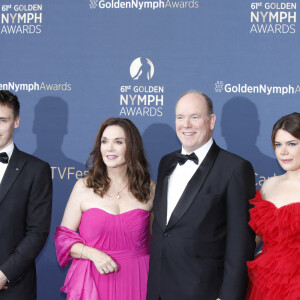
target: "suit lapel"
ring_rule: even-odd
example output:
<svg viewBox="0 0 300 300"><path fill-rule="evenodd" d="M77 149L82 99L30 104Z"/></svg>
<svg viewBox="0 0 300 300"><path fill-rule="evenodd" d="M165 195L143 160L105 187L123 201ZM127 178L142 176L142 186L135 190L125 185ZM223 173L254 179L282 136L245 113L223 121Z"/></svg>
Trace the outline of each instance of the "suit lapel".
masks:
<svg viewBox="0 0 300 300"><path fill-rule="evenodd" d="M20 173L22 169L25 164L25 160L22 159L21 152L16 148L18 147L14 146L14 149L6 170L3 177L0 187L0 204L13 184Z"/></svg>
<svg viewBox="0 0 300 300"><path fill-rule="evenodd" d="M168 184L170 174L174 171L174 170L177 164L174 159L175 155L175 153L169 160L166 164L167 168L164 171L162 176L160 180L161 183L160 188L155 191L155 202L158 203L158 209L154 210L156 215L157 213L158 217L157 219L160 225L163 230L166 228L167 212L167 206Z"/></svg>
<svg viewBox="0 0 300 300"><path fill-rule="evenodd" d="M173 212L167 225L167 229L168 229L175 225L188 209L194 200L196 196L201 189L214 164L220 149L214 142L206 156L201 164L194 174L191 179L188 183Z"/></svg>
<svg viewBox="0 0 300 300"><path fill-rule="evenodd" d="M167 209L167 200L168 182L169 176L165 176L163 180L162 188L161 191L161 195L160 199L161 199L159 211L160 215L159 219L160 223L162 229L165 229L166 225Z"/></svg>

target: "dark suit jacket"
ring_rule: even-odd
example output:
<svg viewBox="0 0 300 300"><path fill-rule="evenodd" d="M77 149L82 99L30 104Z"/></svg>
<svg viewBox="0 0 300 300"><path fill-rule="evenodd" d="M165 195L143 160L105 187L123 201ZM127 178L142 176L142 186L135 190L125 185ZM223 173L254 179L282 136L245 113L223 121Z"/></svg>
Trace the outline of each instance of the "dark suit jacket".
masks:
<svg viewBox="0 0 300 300"><path fill-rule="evenodd" d="M249 217L249 199L255 196L255 181L253 168L249 162L220 148L214 142L207 155L186 187L166 226L168 178L176 166L174 162L175 152L163 157L160 163L154 202L154 218L152 231L150 265L147 296L147 300L158 300L160 295L162 300L215 300L219 297L223 300L242 300L246 290L248 279L247 274L246 261L252 259L254 248L254 234L248 225Z"/></svg>
<svg viewBox="0 0 300 300"><path fill-rule="evenodd" d="M9 281L9 289L0 291L0 299L11 300L30 300L36 298L36 281L35 258L37 257L44 245L48 236L51 216L52 196L52 187L51 172L49 164L19 150L15 147L0 186L0 270L5 274Z"/></svg>

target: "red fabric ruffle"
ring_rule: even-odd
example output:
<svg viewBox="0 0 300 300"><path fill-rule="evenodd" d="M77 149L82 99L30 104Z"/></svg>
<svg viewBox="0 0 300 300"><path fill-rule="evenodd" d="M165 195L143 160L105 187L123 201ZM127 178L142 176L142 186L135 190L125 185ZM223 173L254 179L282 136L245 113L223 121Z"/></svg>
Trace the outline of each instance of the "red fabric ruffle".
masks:
<svg viewBox="0 0 300 300"><path fill-rule="evenodd" d="M257 234L261 236L264 242L262 253L257 256L254 260L247 263L248 267L250 280L249 291L247 299L252 300L296 300L300 299L300 203L294 203L278 208L272 203L264 199L258 190L255 197L249 202L255 206L250 211L251 220L249 224Z"/></svg>

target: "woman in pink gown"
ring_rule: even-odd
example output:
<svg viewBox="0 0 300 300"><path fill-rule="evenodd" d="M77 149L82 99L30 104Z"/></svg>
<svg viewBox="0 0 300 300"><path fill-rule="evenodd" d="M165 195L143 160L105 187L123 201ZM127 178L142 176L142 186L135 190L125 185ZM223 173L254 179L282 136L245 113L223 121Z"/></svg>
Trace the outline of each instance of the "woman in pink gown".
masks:
<svg viewBox="0 0 300 300"><path fill-rule="evenodd" d="M252 261L248 262L248 269L250 281L247 298L247 300L300 300L300 113L294 113L283 117L274 124L272 136L272 143L279 163L286 173L282 175L269 178L262 186L261 191L257 191L256 197L250 201L255 206L250 211L251 218L249 224L264 242L262 252Z"/></svg>
<svg viewBox="0 0 300 300"><path fill-rule="evenodd" d="M111 118L103 123L98 132L95 143L87 164L90 168L88 174L76 183L67 204L61 225L57 229L55 235L56 252L59 264L63 267L72 262L64 284L61 290L66 293L69 300L146 300L146 294L149 259L150 225L150 213L152 209L155 184L151 181L148 170L141 137L137 129L129 119Z"/></svg>

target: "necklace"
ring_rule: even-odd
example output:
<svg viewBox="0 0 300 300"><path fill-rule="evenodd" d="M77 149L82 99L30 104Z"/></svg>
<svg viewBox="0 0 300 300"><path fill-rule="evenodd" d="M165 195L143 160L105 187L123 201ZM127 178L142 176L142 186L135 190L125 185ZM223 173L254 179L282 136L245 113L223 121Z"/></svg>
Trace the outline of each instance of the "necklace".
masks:
<svg viewBox="0 0 300 300"><path fill-rule="evenodd" d="M121 195L119 194L128 186L128 182L121 190L117 192L116 200L117 199L121 199ZM113 198L107 191L106 195L111 198Z"/></svg>
<svg viewBox="0 0 300 300"><path fill-rule="evenodd" d="M128 182L121 190L117 192L116 200L117 199L121 199L121 195L119 194L128 186ZM107 193L107 197L108 195L110 198L114 198L112 196Z"/></svg>
<svg viewBox="0 0 300 300"><path fill-rule="evenodd" d="M121 197L120 193L128 186L128 182L117 194L116 198L118 199L122 198Z"/></svg>

